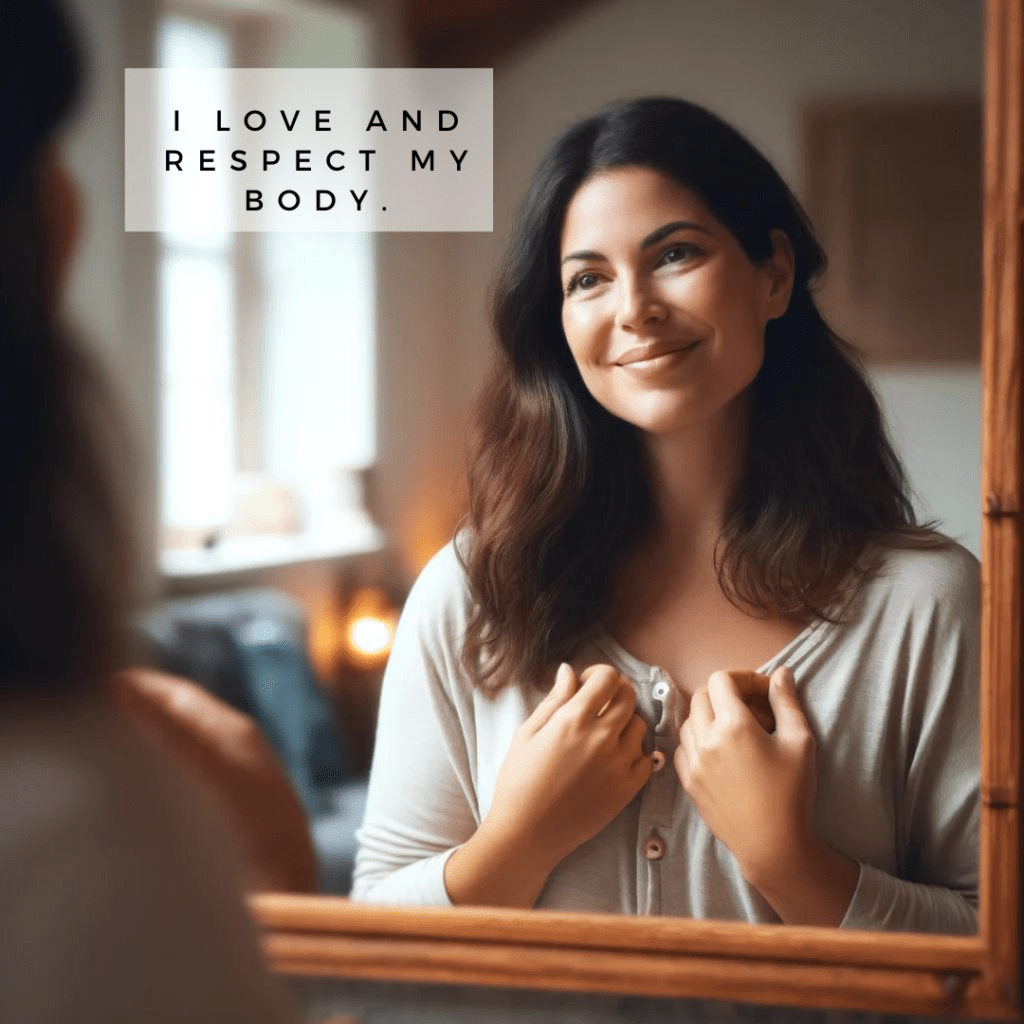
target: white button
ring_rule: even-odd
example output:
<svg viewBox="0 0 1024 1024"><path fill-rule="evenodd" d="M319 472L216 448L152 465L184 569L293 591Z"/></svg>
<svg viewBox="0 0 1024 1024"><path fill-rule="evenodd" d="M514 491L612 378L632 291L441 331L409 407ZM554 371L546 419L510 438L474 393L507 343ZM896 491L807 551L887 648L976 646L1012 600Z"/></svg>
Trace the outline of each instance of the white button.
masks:
<svg viewBox="0 0 1024 1024"><path fill-rule="evenodd" d="M659 749L654 749L652 756L653 771L656 773L659 772L664 768L666 761L665 753Z"/></svg>
<svg viewBox="0 0 1024 1024"><path fill-rule="evenodd" d="M670 691L670 684L666 681L663 680L656 683L652 691L654 699L662 701L666 698Z"/></svg>
<svg viewBox="0 0 1024 1024"><path fill-rule="evenodd" d="M644 854L645 858L652 861L659 860L663 857L666 851L666 846L663 840L658 836L652 834L646 841L644 847Z"/></svg>

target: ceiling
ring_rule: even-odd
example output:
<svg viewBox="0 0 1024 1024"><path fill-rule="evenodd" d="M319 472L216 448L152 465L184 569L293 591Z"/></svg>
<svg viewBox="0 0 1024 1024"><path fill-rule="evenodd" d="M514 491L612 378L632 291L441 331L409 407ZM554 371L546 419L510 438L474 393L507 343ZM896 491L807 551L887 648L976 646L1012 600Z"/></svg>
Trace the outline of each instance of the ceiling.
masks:
<svg viewBox="0 0 1024 1024"><path fill-rule="evenodd" d="M417 66L426 67L490 67L572 12L593 4L595 0L406 0L407 25Z"/></svg>

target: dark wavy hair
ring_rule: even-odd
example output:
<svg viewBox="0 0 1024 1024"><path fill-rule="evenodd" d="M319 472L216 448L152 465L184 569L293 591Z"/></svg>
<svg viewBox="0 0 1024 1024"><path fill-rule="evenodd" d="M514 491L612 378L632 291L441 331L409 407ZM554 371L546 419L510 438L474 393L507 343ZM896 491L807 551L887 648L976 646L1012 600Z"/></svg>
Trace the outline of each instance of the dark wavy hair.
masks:
<svg viewBox="0 0 1024 1024"><path fill-rule="evenodd" d="M82 61L72 30L60 6L45 0L16 0L3 20L5 40L1 46L0 93L11 130L0 141L0 476L5 490L0 522L0 697L40 697L97 689L119 657L133 549L111 467L101 455L103 431L114 437L121 429L107 385L86 352L67 331L58 315L54 262L42 178L44 154L56 130L74 108L83 77Z"/></svg>
<svg viewBox="0 0 1024 1024"><path fill-rule="evenodd" d="M695 193L715 217L731 231L750 260L760 265L772 255L772 230L784 231L795 253L795 280L787 312L766 325L764 361L754 382L748 456L715 555L720 586L733 603L755 611L801 618L830 617L832 603L870 569L865 555L871 539L897 546L939 546L946 539L916 522L904 471L885 433L882 414L853 348L830 329L816 308L811 289L827 262L800 203L768 160L736 130L696 104L672 98L646 98L614 105L572 126L552 144L534 175L492 299L497 349L492 372L478 400L469 467L469 512L459 548L474 604L462 651L463 666L483 691L493 693L512 680L546 690L551 666L571 657L608 611L614 575L656 524L653 497L639 430L599 406L582 381L562 330L559 242L567 205L584 182L602 169L637 165L659 170Z"/></svg>

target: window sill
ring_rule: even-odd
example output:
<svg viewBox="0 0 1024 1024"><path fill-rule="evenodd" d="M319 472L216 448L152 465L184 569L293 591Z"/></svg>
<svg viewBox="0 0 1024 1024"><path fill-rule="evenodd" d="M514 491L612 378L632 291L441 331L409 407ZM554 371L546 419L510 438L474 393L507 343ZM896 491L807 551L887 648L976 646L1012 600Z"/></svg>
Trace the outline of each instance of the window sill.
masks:
<svg viewBox="0 0 1024 1024"><path fill-rule="evenodd" d="M371 553L383 548L385 541L384 533L366 517L353 517L333 530L303 534L229 539L209 549L165 549L160 554L160 572L164 579L177 581L209 579L260 569L283 567Z"/></svg>

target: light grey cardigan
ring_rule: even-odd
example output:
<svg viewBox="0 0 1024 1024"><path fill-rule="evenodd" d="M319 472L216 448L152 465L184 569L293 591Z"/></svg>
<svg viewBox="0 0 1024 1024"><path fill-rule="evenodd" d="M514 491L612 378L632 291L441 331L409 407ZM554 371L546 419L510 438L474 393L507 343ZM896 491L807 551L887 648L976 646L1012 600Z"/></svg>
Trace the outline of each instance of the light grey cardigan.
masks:
<svg viewBox="0 0 1024 1024"><path fill-rule="evenodd" d="M947 550L887 550L879 570L862 586L839 626L816 620L758 671L767 674L783 662L793 667L798 694L816 740L818 777L813 822L818 837L861 865L859 882L841 927L972 934L976 929L980 771L979 726L979 563L958 544ZM487 814L498 771L517 727L531 714L543 695L509 686L493 701L475 690L459 664L459 649L471 604L465 577L451 543L433 558L415 584L402 616L384 682L365 822L360 830L353 899L390 904L451 905L443 880L444 863ZM642 663L602 633L573 662L577 671L594 662L609 662L634 681L651 740L667 753L667 764L611 823L557 866L535 906L548 909L671 915L757 922L779 922L768 902L745 881L732 854L706 827L671 767L678 693L663 670Z"/></svg>

